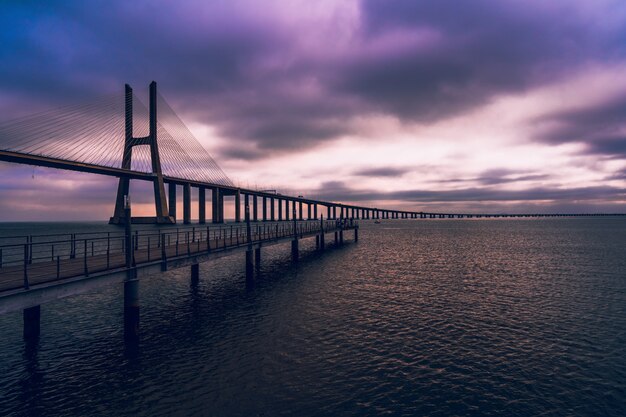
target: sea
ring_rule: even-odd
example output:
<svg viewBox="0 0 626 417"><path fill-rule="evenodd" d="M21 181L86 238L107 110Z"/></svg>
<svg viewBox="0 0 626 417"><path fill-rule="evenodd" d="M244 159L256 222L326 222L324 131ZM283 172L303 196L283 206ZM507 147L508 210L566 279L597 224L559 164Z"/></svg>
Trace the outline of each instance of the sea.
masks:
<svg viewBox="0 0 626 417"><path fill-rule="evenodd" d="M200 285L192 286L188 268L157 274L140 281L140 341L125 344L123 334L123 287L115 285L41 305L41 337L36 345L24 344L21 311L0 316L0 416L617 416L626 416L626 219L617 217L581 218L384 220L379 224L362 220L357 243L347 231L345 245L335 248L333 238L325 251L316 252L313 239L302 241L300 262L292 263L288 243L263 249L260 274L246 284L244 257L240 254L200 264ZM102 223L2 223L0 236L61 232L105 231L112 227Z"/></svg>

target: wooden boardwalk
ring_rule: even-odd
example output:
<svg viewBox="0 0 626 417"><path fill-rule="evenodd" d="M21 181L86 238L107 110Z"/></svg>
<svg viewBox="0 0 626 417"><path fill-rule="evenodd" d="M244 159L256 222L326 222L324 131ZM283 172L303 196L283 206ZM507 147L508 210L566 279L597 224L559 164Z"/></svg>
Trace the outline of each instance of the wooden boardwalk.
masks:
<svg viewBox="0 0 626 417"><path fill-rule="evenodd" d="M143 246L139 245L140 235L133 235L135 248L133 252L135 266L139 268L161 262L164 270L174 261L210 254L248 250L251 245L256 247L290 241L294 239L293 225L291 224L275 225L251 228L250 242L244 226L239 226L235 229L223 229L212 237L209 232L196 236L196 230L191 237L189 230L184 230L182 235L177 230L175 240L170 232L161 233ZM12 290L24 289L42 284L74 278L105 274L109 271L118 271L125 268L125 253L120 247L113 252L107 249L105 253L88 254L89 241L85 239L84 244L85 249L82 253L35 262L23 260L17 264L0 268L0 293ZM321 234L321 222L297 223L297 239L315 236ZM324 221L324 233L332 233L344 230L353 230L357 227L355 223L341 224L334 221ZM56 240L56 244L63 243Z"/></svg>

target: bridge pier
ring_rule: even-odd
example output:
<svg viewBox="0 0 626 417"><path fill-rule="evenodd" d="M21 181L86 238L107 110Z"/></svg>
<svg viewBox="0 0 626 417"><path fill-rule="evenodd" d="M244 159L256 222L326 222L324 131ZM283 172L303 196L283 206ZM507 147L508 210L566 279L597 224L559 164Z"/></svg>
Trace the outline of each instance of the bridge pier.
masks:
<svg viewBox="0 0 626 417"><path fill-rule="evenodd" d="M314 213L314 219L317 220L318 218L318 206L316 203L313 205Z"/></svg>
<svg viewBox="0 0 626 417"><path fill-rule="evenodd" d="M237 223L241 222L241 194L239 188L235 193L235 222L237 222Z"/></svg>
<svg viewBox="0 0 626 417"><path fill-rule="evenodd" d="M282 221L283 219L282 211L283 205L283 203L281 199L277 199L278 217L278 221Z"/></svg>
<svg viewBox="0 0 626 417"><path fill-rule="evenodd" d="M275 221L275 199L272 197L270 197L270 217L271 221Z"/></svg>
<svg viewBox="0 0 626 417"><path fill-rule="evenodd" d="M23 337L25 342L29 344L34 344L39 340L40 332L40 304L23 310Z"/></svg>
<svg viewBox="0 0 626 417"><path fill-rule="evenodd" d="M205 224L206 222L206 191L204 187L198 187L198 191L199 223L201 224Z"/></svg>
<svg viewBox="0 0 626 417"><path fill-rule="evenodd" d="M310 220L312 219L312 205L311 203L307 203L307 219Z"/></svg>
<svg viewBox="0 0 626 417"><path fill-rule="evenodd" d="M255 195L252 196L253 210L253 216L252 220L256 222L258 221L258 197Z"/></svg>
<svg viewBox="0 0 626 417"><path fill-rule="evenodd" d="M285 200L285 221L288 221L289 219L289 200Z"/></svg>
<svg viewBox="0 0 626 417"><path fill-rule="evenodd" d="M183 187L183 224L191 224L191 187L189 183L185 183Z"/></svg>
<svg viewBox="0 0 626 417"><path fill-rule="evenodd" d="M302 201L299 201L298 204L299 220L302 221L303 219L303 205Z"/></svg>
<svg viewBox="0 0 626 417"><path fill-rule="evenodd" d="M222 190L216 187L212 189L212 223L223 223L224 220L223 215L223 206L224 202Z"/></svg>
<svg viewBox="0 0 626 417"><path fill-rule="evenodd" d="M169 216L174 219L174 223L176 221L177 213L177 206L176 202L177 198L176 193L176 184L171 182L168 184L169 204Z"/></svg>
<svg viewBox="0 0 626 417"><path fill-rule="evenodd" d="M268 219L267 214L267 198L268 197L264 196L262 198L262 219L265 223Z"/></svg>

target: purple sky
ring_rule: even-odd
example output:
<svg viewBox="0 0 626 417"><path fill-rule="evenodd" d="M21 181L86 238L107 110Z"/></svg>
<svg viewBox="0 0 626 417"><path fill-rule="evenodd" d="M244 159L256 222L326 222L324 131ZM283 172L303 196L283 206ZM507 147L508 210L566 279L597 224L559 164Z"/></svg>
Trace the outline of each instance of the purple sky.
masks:
<svg viewBox="0 0 626 417"><path fill-rule="evenodd" d="M163 95L224 170L238 184L245 187L278 188L314 197L381 207L427 210L501 212L601 211L626 212L626 3L622 0L570 0L298 1L110 1L52 2L23 1L0 5L0 122L29 113L122 90L128 82L145 101L149 81L156 80ZM31 167L0 163L0 220L105 219L112 213L116 179L37 168L33 180ZM133 193L138 212L151 213L149 186L136 184Z"/></svg>

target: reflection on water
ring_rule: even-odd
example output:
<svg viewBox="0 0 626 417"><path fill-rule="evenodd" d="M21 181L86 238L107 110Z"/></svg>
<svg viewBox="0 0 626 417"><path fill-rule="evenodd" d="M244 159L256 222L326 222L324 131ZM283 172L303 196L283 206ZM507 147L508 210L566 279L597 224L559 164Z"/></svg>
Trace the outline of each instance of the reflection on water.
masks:
<svg viewBox="0 0 626 417"><path fill-rule="evenodd" d="M41 336L38 346L25 346L21 336L21 312L0 317L0 415L146 415L305 415L595 415L622 416L626 406L626 229L622 218L579 219L390 221L362 226L359 243L315 254L313 239L304 242L302 262L292 265L288 244L264 249L260 278L246 285L243 255L201 264L199 285L191 285L188 269L172 271L141 281L141 340L136 344L123 344L123 304L121 287L111 287L41 306ZM33 225L11 225L14 230Z"/></svg>

